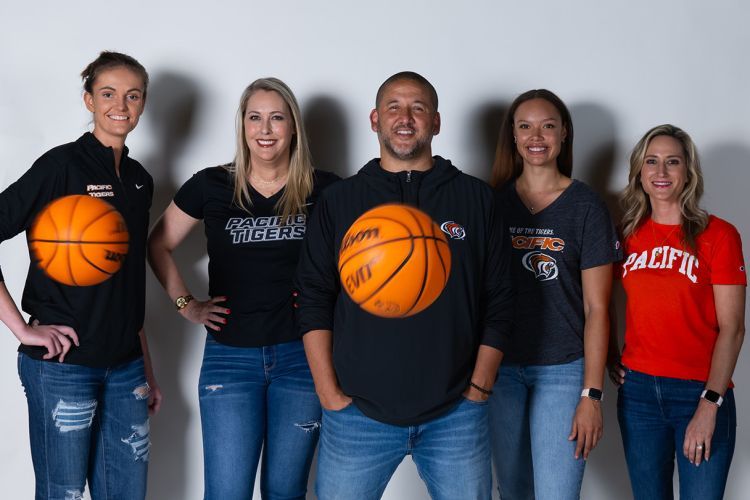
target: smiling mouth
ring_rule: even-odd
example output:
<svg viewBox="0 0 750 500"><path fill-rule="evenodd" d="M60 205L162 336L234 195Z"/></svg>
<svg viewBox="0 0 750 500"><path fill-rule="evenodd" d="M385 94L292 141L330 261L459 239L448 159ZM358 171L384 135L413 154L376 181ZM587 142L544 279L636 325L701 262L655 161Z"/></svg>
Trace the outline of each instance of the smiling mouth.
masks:
<svg viewBox="0 0 750 500"><path fill-rule="evenodd" d="M255 141L260 147L267 148L272 146L278 141L274 140L267 140L259 139Z"/></svg>
<svg viewBox="0 0 750 500"><path fill-rule="evenodd" d="M546 152L548 148L545 146L531 146L527 147L527 150L532 153L542 153Z"/></svg>
<svg viewBox="0 0 750 500"><path fill-rule="evenodd" d="M121 115L107 115L108 117L109 118L115 121L127 121L129 118L127 116Z"/></svg>
<svg viewBox="0 0 750 500"><path fill-rule="evenodd" d="M657 188L666 188L671 186L673 182L669 181L652 181L652 185L656 187Z"/></svg>

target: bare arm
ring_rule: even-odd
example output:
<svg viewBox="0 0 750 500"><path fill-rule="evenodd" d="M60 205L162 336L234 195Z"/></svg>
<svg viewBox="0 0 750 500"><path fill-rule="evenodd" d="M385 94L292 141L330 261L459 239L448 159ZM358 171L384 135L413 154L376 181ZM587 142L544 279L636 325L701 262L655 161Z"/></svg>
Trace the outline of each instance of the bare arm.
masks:
<svg viewBox="0 0 750 500"><path fill-rule="evenodd" d="M608 342L610 333L609 306L612 283L612 264L582 270L582 280L584 315L584 388L603 389L603 380L608 350ZM603 433L603 424L601 403L590 398L582 396L576 410L569 439L577 441L575 458L582 456L586 460L590 452L598 443Z"/></svg>
<svg viewBox="0 0 750 500"><path fill-rule="evenodd" d="M8 291L4 282L0 281L0 319L11 331L22 344L32 346L40 346L46 348L48 352L42 358L49 359L56 357L62 362L73 344L79 345L77 334L71 327L62 325L37 325L31 326L27 324Z"/></svg>
<svg viewBox="0 0 750 500"><path fill-rule="evenodd" d="M722 395L726 392L744 339L745 327L745 287L741 285L712 285L719 331L713 351L709 376L705 387ZM714 432L718 407L704 399L700 399L693 417L687 428L683 445L683 453L692 463L699 465L703 459L708 460L710 456L712 436Z"/></svg>
<svg viewBox="0 0 750 500"><path fill-rule="evenodd" d="M146 336L144 328L142 328L138 333L143 354L145 374L147 382L150 388L148 404L149 408L149 415L152 416L159 412L162 401L162 393L154 375L151 359Z"/></svg>
<svg viewBox="0 0 750 500"><path fill-rule="evenodd" d="M315 385L316 390L322 406L326 409L335 411L343 408L350 404L352 399L342 392L338 382L333 365L332 352L332 332L328 330L313 330L303 336L304 347Z"/></svg>
<svg viewBox="0 0 750 500"><path fill-rule="evenodd" d="M149 262L157 278L173 301L178 297L191 295L181 275L172 255L173 251L200 221L190 216L180 209L175 203L171 202L150 233L148 245ZM205 301L194 300L189 302L187 306L179 311L185 317L192 322L205 325L214 330L220 330L220 325L226 323L225 319L217 314L229 314L229 310L223 307L218 306L217 303L225 301L227 297L215 297Z"/></svg>
<svg viewBox="0 0 750 500"><path fill-rule="evenodd" d="M471 379L471 382L488 391L490 391L494 385L499 367L503 357L503 352L495 348L485 345L480 345ZM469 386L463 394L468 399L475 401L484 401L489 398L489 394L481 391L473 386Z"/></svg>

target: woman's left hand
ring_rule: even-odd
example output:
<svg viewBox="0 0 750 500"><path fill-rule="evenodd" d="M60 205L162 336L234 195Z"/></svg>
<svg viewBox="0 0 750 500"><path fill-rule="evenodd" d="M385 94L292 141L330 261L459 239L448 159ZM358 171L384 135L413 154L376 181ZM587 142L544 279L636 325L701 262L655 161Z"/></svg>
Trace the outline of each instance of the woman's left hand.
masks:
<svg viewBox="0 0 750 500"><path fill-rule="evenodd" d="M603 420L601 408L601 403L590 398L586 397L581 397L574 416L571 433L568 438L569 441L577 440L576 450L574 456L577 459L582 456L585 461L588 457L589 453L594 449L602 437L603 431Z"/></svg>
<svg viewBox="0 0 750 500"><path fill-rule="evenodd" d="M162 402L163 396L160 387L153 376L151 377L147 377L147 381L150 389L148 400L148 412L149 416L154 416L159 412Z"/></svg>
<svg viewBox="0 0 750 500"><path fill-rule="evenodd" d="M701 399L692 418L687 427L683 444L683 454L690 462L696 466L700 465L702 460L708 461L710 456L712 437L715 429L718 406L715 405L703 399Z"/></svg>

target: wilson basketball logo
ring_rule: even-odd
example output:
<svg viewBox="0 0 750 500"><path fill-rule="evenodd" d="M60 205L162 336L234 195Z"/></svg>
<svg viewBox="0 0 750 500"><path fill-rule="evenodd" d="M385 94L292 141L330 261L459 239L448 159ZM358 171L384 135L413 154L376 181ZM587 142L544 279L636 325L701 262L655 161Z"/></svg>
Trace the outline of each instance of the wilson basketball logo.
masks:
<svg viewBox="0 0 750 500"><path fill-rule="evenodd" d="M536 279L540 281L546 281L556 279L558 275L558 268L555 259L544 253L538 251L526 253L522 259L522 264L524 268L534 273Z"/></svg>

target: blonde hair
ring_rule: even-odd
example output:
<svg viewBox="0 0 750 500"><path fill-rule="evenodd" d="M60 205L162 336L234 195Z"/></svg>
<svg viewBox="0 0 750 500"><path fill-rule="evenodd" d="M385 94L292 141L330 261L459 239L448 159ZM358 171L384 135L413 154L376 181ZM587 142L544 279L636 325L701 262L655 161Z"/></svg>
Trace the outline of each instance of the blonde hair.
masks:
<svg viewBox="0 0 750 500"><path fill-rule="evenodd" d="M681 224L684 243L694 251L696 247L696 238L706 227L708 223L708 213L699 206L700 199L703 195L704 185L698 152L691 138L685 131L671 124L663 124L650 129L635 146L630 157L629 181L621 196L621 202L624 212L622 223L623 236L628 238L650 215L652 210L649 198L643 189L640 179L641 172L648 147L654 138L660 136L666 136L671 137L680 142L684 151L687 175L687 181L679 199L682 218Z"/></svg>
<svg viewBox="0 0 750 500"><path fill-rule="evenodd" d="M306 211L305 203L313 188L313 170L312 159L300 109L296 99L290 88L278 78L261 78L251 83L242 93L236 118L236 153L233 163L226 166L233 179L234 191L233 202L248 213L252 204L249 191L251 162L250 151L245 138L245 115L249 98L256 92L260 90L276 92L285 102L291 112L295 133L292 138L290 148L289 169L285 190L275 206L276 213L282 216L282 224L286 224L291 215Z"/></svg>

